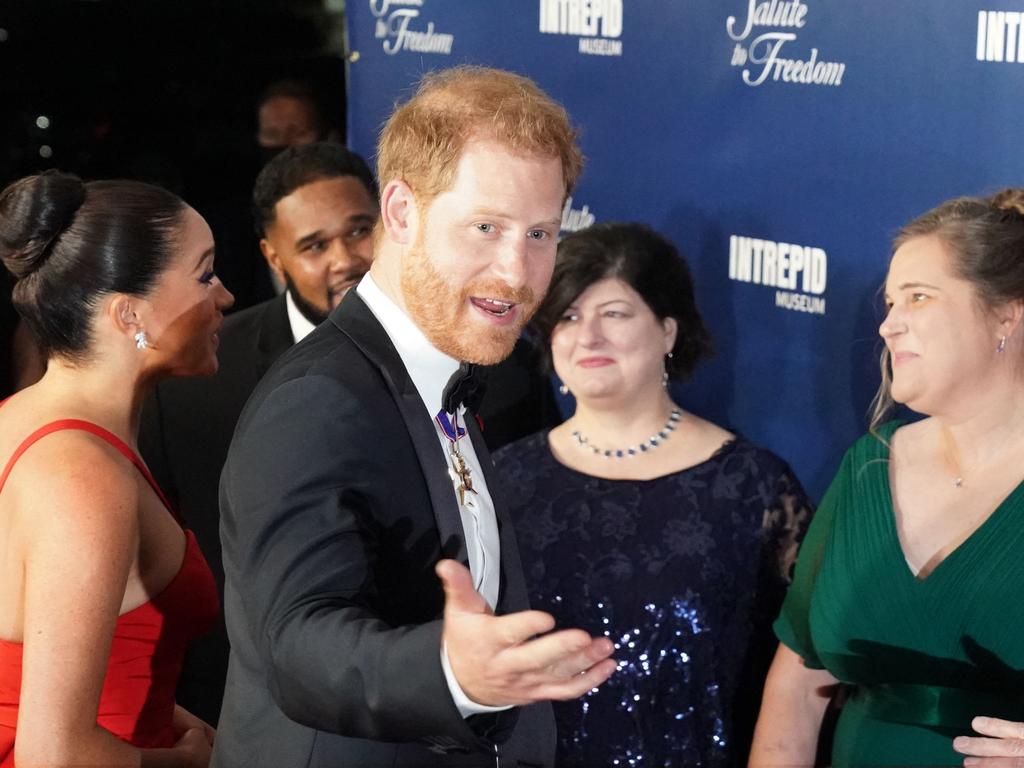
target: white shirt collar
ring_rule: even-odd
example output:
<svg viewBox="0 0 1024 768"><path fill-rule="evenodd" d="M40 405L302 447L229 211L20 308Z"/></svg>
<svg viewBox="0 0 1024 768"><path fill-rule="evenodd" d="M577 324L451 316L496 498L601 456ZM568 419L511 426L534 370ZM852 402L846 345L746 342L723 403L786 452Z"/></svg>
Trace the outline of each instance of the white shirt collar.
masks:
<svg viewBox="0 0 1024 768"><path fill-rule="evenodd" d="M377 286L370 273L367 273L356 287L357 292L381 324L394 345L431 417L435 416L441 408L443 391L451 376L459 367L459 361L435 348L412 319Z"/></svg>
<svg viewBox="0 0 1024 768"><path fill-rule="evenodd" d="M290 290L285 290L286 300L287 315L293 338L296 343L300 341L306 336L313 331L315 327L301 312L295 303Z"/></svg>

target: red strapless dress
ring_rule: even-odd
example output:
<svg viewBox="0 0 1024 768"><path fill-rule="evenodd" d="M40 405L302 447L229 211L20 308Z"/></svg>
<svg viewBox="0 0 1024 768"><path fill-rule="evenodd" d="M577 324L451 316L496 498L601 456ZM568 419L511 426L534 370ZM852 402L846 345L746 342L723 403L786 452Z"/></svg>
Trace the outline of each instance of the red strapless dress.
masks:
<svg viewBox="0 0 1024 768"><path fill-rule="evenodd" d="M110 657L99 703L97 723L131 745L150 748L174 746L175 740L172 727L175 692L186 647L193 639L209 630L218 614L219 603L215 581L191 531L186 531L187 546L180 570L168 585L154 598L119 617L116 623ZM0 640L0 768L14 768L13 755L22 673L22 644ZM111 444L136 466L165 505L170 506L140 458L120 439L98 425L78 420L61 420L42 427L23 441L0 476L0 492L17 459L37 440L55 431L73 429L88 431Z"/></svg>

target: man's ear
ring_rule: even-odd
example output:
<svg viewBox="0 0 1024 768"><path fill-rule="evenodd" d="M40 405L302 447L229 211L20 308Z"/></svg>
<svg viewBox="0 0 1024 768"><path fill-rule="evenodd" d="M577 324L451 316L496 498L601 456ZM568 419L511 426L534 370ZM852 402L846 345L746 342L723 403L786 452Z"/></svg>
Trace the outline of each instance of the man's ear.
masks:
<svg viewBox="0 0 1024 768"><path fill-rule="evenodd" d="M260 249L270 268L274 273L281 285L286 285L285 273L278 253L271 243L265 237L260 239L259 244Z"/></svg>
<svg viewBox="0 0 1024 768"><path fill-rule="evenodd" d="M384 188L381 195L381 221L385 236L397 244L410 245L415 243L420 224L419 213L415 195L407 183L401 180L392 180Z"/></svg>

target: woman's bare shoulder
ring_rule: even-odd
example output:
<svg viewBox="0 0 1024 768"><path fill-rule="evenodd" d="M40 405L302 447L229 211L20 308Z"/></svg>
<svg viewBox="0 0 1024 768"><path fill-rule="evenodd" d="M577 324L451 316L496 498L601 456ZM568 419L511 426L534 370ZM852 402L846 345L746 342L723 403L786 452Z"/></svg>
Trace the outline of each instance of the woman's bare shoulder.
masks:
<svg viewBox="0 0 1024 768"><path fill-rule="evenodd" d="M62 430L47 435L35 443L21 456L13 467L3 491L16 510L16 519L31 522L31 528L38 531L73 530L85 525L94 530L97 526L121 528L136 519L139 500L139 488L137 472L131 463L114 448L99 437L80 430Z"/></svg>

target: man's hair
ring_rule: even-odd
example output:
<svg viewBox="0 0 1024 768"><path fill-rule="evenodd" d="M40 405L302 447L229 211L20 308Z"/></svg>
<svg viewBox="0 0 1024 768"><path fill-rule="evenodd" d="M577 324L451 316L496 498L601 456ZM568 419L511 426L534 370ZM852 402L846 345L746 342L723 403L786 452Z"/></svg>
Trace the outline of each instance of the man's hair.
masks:
<svg viewBox="0 0 1024 768"><path fill-rule="evenodd" d="M316 181L348 176L356 177L364 186L372 199L377 200L378 192L373 175L366 163L359 155L338 144L329 142L319 142L305 145L289 147L274 157L260 172L254 186L252 210L256 235L262 239L274 221L276 203L299 188Z"/></svg>
<svg viewBox="0 0 1024 768"><path fill-rule="evenodd" d="M481 137L496 140L513 151L554 157L560 160L567 193L573 188L582 170L583 158L577 144L577 135L565 110L528 78L500 70L471 66L463 66L424 75L413 98L396 109L382 130L378 146L378 176L382 185L394 180L405 180L420 203L428 202L452 185L457 164L465 144L470 138Z"/></svg>

